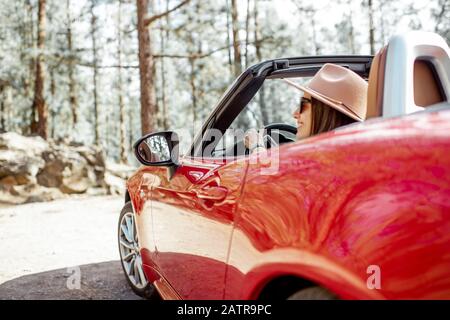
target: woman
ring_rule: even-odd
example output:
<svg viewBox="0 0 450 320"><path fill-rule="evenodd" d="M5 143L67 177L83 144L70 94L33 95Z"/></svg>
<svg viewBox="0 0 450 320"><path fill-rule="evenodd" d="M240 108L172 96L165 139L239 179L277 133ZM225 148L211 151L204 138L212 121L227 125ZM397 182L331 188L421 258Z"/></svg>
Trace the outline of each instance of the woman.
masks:
<svg viewBox="0 0 450 320"><path fill-rule="evenodd" d="M303 139L321 133L326 132L351 123L364 121L366 116L367 94L367 84L365 80L349 69L333 64L325 64L315 75L307 86L302 86L284 78L288 84L304 92L298 108L293 112L293 116L296 120L297 124L297 140ZM263 139L262 135L257 135L254 131L245 136L245 146L252 151L258 148L264 147Z"/></svg>

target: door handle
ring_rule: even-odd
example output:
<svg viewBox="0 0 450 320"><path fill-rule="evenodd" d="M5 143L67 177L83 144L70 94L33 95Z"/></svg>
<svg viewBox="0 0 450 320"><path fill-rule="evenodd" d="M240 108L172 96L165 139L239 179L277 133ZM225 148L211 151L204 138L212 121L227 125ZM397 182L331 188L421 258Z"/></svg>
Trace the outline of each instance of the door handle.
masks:
<svg viewBox="0 0 450 320"><path fill-rule="evenodd" d="M196 192L196 194L199 199L206 200L214 201L216 202L223 201L226 197L228 193L228 189L223 187L217 186L207 186L209 187L204 187Z"/></svg>

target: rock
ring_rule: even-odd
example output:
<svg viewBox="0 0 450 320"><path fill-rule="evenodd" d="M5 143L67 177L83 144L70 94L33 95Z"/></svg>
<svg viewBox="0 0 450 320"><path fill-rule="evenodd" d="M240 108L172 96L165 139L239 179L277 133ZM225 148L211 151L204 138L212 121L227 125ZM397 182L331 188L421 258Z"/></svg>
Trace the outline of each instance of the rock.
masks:
<svg viewBox="0 0 450 320"><path fill-rule="evenodd" d="M36 183L36 174L44 165L43 159L28 152L31 151L17 150L19 146L15 145L16 150L10 150L0 149L0 202L11 204L18 204L26 202L28 196L15 187L32 185ZM0 140L2 144L4 148L4 140Z"/></svg>
<svg viewBox="0 0 450 320"><path fill-rule="evenodd" d="M41 154L35 154L28 151L20 150L8 150L0 149L0 178L2 178L10 175L35 176L38 172L44 165L44 160L40 158Z"/></svg>
<svg viewBox="0 0 450 320"><path fill-rule="evenodd" d="M37 155L41 153L49 148L49 144L43 139L39 136L30 137L26 137L16 133L12 132L7 132L0 135L0 150L22 151L28 154L33 154Z"/></svg>
<svg viewBox="0 0 450 320"><path fill-rule="evenodd" d="M37 176L37 180L39 184L48 187L57 187L64 193L83 193L89 188L97 185L96 176L91 168L89 168L88 163L85 158L78 153L66 147L59 146L48 152L43 152L43 157L45 161L45 167L41 170Z"/></svg>
<svg viewBox="0 0 450 320"><path fill-rule="evenodd" d="M106 163L106 171L107 171L116 176L126 180L126 179L130 178L132 174L136 171L136 167L131 166L124 164L115 163L108 161Z"/></svg>
<svg viewBox="0 0 450 320"><path fill-rule="evenodd" d="M0 203L16 204L20 203L51 200L62 197L66 194L79 194L83 193L94 194L122 194L125 189L125 181L136 169L127 165L106 162L102 150L99 146L86 146L68 141L61 140L57 142L51 140L47 142L40 137L27 137L14 133L9 132L0 135Z"/></svg>
<svg viewBox="0 0 450 320"><path fill-rule="evenodd" d="M116 195L123 195L126 187L126 181L134 172L137 168L124 164L120 164L107 161L106 164L105 181L109 194Z"/></svg>
<svg viewBox="0 0 450 320"><path fill-rule="evenodd" d="M75 151L85 158L90 165L93 166L98 166L102 168L105 168L105 162L103 154L101 148L97 146L79 146L75 148L72 149Z"/></svg>
<svg viewBox="0 0 450 320"><path fill-rule="evenodd" d="M125 180L124 180L119 177L112 174L106 171L105 176L105 182L107 186L108 192L109 194L114 195L120 195L124 194L125 188Z"/></svg>
<svg viewBox="0 0 450 320"><path fill-rule="evenodd" d="M41 157L42 153L49 148L48 143L40 137L25 137L13 132L8 132L0 135L0 178L3 182L4 178L10 176L3 183L16 184L20 185L35 182L35 177L39 170L44 167L44 161Z"/></svg>
<svg viewBox="0 0 450 320"><path fill-rule="evenodd" d="M85 194L91 196L102 196L107 195L108 192L107 191L105 188L95 187L94 187L86 190Z"/></svg>
<svg viewBox="0 0 450 320"><path fill-rule="evenodd" d="M13 176L7 176L1 179L0 180L0 185L14 185L18 184L15 177Z"/></svg>
<svg viewBox="0 0 450 320"><path fill-rule="evenodd" d="M25 202L26 198L25 196L21 196L18 192L13 189L11 185L0 184L0 203L3 204L21 204Z"/></svg>
<svg viewBox="0 0 450 320"><path fill-rule="evenodd" d="M81 155L81 156L85 158L89 165L93 168L93 172L95 175L95 179L97 182L97 186L105 187L104 182L104 176L106 168L104 156L101 148L97 146L79 146L73 149Z"/></svg>
<svg viewBox="0 0 450 320"><path fill-rule="evenodd" d="M70 148L62 145L54 145L50 151L43 153L43 157L46 163L44 168L40 171L37 177L39 184L48 187L58 187L64 193L82 193L92 187L104 187L104 174L105 168L101 166L104 162L103 155L100 151L93 148L83 147Z"/></svg>
<svg viewBox="0 0 450 320"><path fill-rule="evenodd" d="M55 188L48 188L40 186L36 184L28 184L30 185L7 186L3 185L0 189L0 203L15 204L22 204L32 202L36 202L49 201L57 199L64 197L64 195L59 189Z"/></svg>
<svg viewBox="0 0 450 320"><path fill-rule="evenodd" d="M34 176L28 175L19 175L21 174L13 176L12 174L1 179L0 180L0 186L1 184L8 185L23 185L32 183L36 183L36 179Z"/></svg>
<svg viewBox="0 0 450 320"><path fill-rule="evenodd" d="M43 158L45 161L45 165L42 169L37 176L37 180L40 185L48 187L57 187L62 184L63 172L67 164L64 159L58 158L58 155L53 151L43 152Z"/></svg>
<svg viewBox="0 0 450 320"><path fill-rule="evenodd" d="M58 189L56 188L48 188L37 186L32 192L28 193L28 194L24 203L38 202L49 201L62 198L66 196Z"/></svg>

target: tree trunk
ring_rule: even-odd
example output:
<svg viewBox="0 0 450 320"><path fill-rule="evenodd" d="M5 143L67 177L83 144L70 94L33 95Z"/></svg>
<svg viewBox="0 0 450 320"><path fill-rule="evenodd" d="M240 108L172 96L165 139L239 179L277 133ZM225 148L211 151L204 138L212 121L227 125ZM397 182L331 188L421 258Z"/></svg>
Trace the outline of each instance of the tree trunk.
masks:
<svg viewBox="0 0 450 320"><path fill-rule="evenodd" d="M3 123L2 127L5 132L9 130L10 131L14 130L14 127L12 125L11 119L13 119L13 107L12 88L9 83L6 83L0 91L0 94L2 94L2 109L1 114L2 114L1 118L3 119Z"/></svg>
<svg viewBox="0 0 450 320"><path fill-rule="evenodd" d="M190 74L189 81L191 89L192 105L193 122L194 126L196 125L197 117L197 93L195 81L195 59L191 58L189 59L190 69Z"/></svg>
<svg viewBox="0 0 450 320"><path fill-rule="evenodd" d="M234 56L234 75L235 77L239 76L242 72L242 66L240 46L239 35L239 28L238 13L237 0L231 0L231 5L232 27L233 42Z"/></svg>
<svg viewBox="0 0 450 320"><path fill-rule="evenodd" d="M39 53L36 62L35 87L34 94L34 99L32 109L36 111L34 113L35 117L32 119L31 128L31 133L40 135L44 139L48 139L48 130L47 125L48 111L44 95L45 75L45 65L44 54L43 52L45 48L46 9L46 0L39 0L38 7L38 47ZM37 113L37 119L35 118Z"/></svg>
<svg viewBox="0 0 450 320"><path fill-rule="evenodd" d="M246 34L245 43L245 55L244 53L245 61L245 67L246 69L249 65L248 56L249 34L249 30L250 18L250 0L247 0L247 6L246 19L245 30Z"/></svg>
<svg viewBox="0 0 450 320"><path fill-rule="evenodd" d="M69 88L69 103L71 111L72 117L72 127L74 130L78 121L77 116L77 104L76 85L75 81L74 72L75 65L72 57L69 59L68 66ZM66 0L66 8L67 30L66 36L67 38L67 47L69 54L73 54L72 25L70 12L70 4L71 0Z"/></svg>
<svg viewBox="0 0 450 320"><path fill-rule="evenodd" d="M136 111L131 108L129 108L128 116L128 120L129 134L128 139L129 137L129 142L130 150L133 146L135 141L134 140L134 129L133 131L134 125L134 112Z"/></svg>
<svg viewBox="0 0 450 320"><path fill-rule="evenodd" d="M163 56L160 60L161 85L161 100L162 106L161 125L164 130L168 130L169 124L167 105L166 92L166 85L165 64L165 60ZM162 27L160 30L160 50L162 56L165 52L165 41L169 31L169 26L168 28L169 20L169 14L166 18L167 30L165 33ZM166 10L169 10L169 1L167 0L166 3Z"/></svg>
<svg viewBox="0 0 450 320"><path fill-rule="evenodd" d="M153 83L153 87L152 91L154 98L154 107L152 115L153 127L153 131L158 131L161 127L161 121L160 100L157 94L158 90L157 75L157 66L156 61L153 56L153 42L151 42L152 56L153 62L153 67L151 68ZM149 0L149 11L154 13L156 5L155 0ZM148 32L151 33L151 24L146 24ZM155 39L157 36L155 31L155 33ZM154 39L151 37L151 41Z"/></svg>
<svg viewBox="0 0 450 320"><path fill-rule="evenodd" d="M258 5L257 1L254 1L254 43L256 54L256 55L258 62L261 62L262 58L261 49L261 43L259 39L259 25L258 18L259 20L258 13L259 15L258 9Z"/></svg>
<svg viewBox="0 0 450 320"><path fill-rule="evenodd" d="M50 108L50 112L49 110L50 116L50 137L55 140L56 132L56 124L57 122L56 111L54 108ZM52 100L54 101L56 90L55 72L56 66L53 66L50 70L49 74L50 76L50 92L52 96Z"/></svg>
<svg viewBox="0 0 450 320"><path fill-rule="evenodd" d="M349 42L349 46L352 54L356 54L355 42L355 38L353 20L353 15L352 2L351 0L348 2L349 12L348 16L349 30L349 36L348 34Z"/></svg>
<svg viewBox="0 0 450 320"><path fill-rule="evenodd" d="M195 54L199 54L201 53L196 51L195 36L194 32L190 32L187 38L187 50L190 56L191 56L188 61L190 67L189 76L189 84L191 92L191 102L192 118L193 128L195 128L197 123L198 117L197 98L198 96L196 82L196 59L194 58ZM196 15L194 14L190 14L187 22L189 26L191 24L196 24L199 22L198 19L195 19ZM197 1L196 12L200 12L199 3Z"/></svg>
<svg viewBox="0 0 450 320"><path fill-rule="evenodd" d="M225 0L226 2L226 16L227 34L227 38L226 36L227 42L227 46L228 60L230 71L230 75L232 75L234 74L233 70L233 66L231 50L230 41L231 43L230 34L231 30L230 19L229 0Z"/></svg>
<svg viewBox="0 0 450 320"><path fill-rule="evenodd" d="M91 18L90 22L91 26L91 37L93 60L93 76L92 80L93 82L93 86L92 91L93 89L94 109L94 115L95 137L95 144L100 145L99 119L98 96L97 92L98 80L98 60L97 56L98 52L96 38L96 33L97 25L96 27L97 18L94 12L94 9L96 4L96 0L91 0L90 12Z"/></svg>
<svg viewBox="0 0 450 320"><path fill-rule="evenodd" d="M0 133L5 132L6 132L6 111L4 94L5 86L0 83Z"/></svg>
<svg viewBox="0 0 450 320"><path fill-rule="evenodd" d="M21 60L25 60L26 55L26 51L30 48L35 52L37 48L36 46L35 35L34 10L34 6L31 0L27 0L26 5L26 10L27 12L22 35ZM34 90L32 83L32 79L35 77L36 65L36 58L30 57L28 60L28 68L27 72L23 77L23 83L26 99L33 100ZM21 115L22 123L33 123L33 119L37 118L37 112L33 107L29 114L27 109ZM31 130L31 126L22 126L22 134L29 134Z"/></svg>
<svg viewBox="0 0 450 320"><path fill-rule="evenodd" d="M145 24L145 20L148 10L148 0L137 0L137 14L139 54L140 87L141 99L140 97L141 107L141 129L142 135L152 132L154 129L154 117L156 108L156 104L154 92L154 61L152 51L150 33L148 28Z"/></svg>
<svg viewBox="0 0 450 320"><path fill-rule="evenodd" d="M258 18L259 20L258 13L258 5L256 0L254 2L254 41L256 54L257 62L261 62L262 60L261 47L261 43L259 39L259 27ZM264 85L260 88L259 93L259 97L261 116L263 123L264 124L268 124L269 118L268 120L268 115L267 108L265 102L264 95L265 90Z"/></svg>
<svg viewBox="0 0 450 320"><path fill-rule="evenodd" d="M379 39L380 37L381 46L384 46L386 43L386 29L385 25L386 21L385 22L386 17L385 10L386 10L385 5L380 5L379 10ZM387 11L388 13L390 8L388 6ZM389 23L391 22L390 20Z"/></svg>
<svg viewBox="0 0 450 320"><path fill-rule="evenodd" d="M119 120L120 128L120 160L123 164L127 162L126 137L126 127L125 123L126 119L126 114L125 107L123 99L123 89L122 66L122 43L121 24L122 16L121 18L122 4L122 0L119 0L118 16L117 29L117 38L118 42L117 46L118 72L118 100L120 116L120 122Z"/></svg>
<svg viewBox="0 0 450 320"><path fill-rule="evenodd" d="M368 4L369 24L369 36L370 50L370 54L373 55L375 54L375 48L374 31L373 12L372 0L368 0Z"/></svg>
<svg viewBox="0 0 450 320"><path fill-rule="evenodd" d="M316 14L316 10L314 9L313 8L310 12L310 16L312 29L312 35L314 46L315 51L315 55L320 55L320 46L317 39L316 26L315 18Z"/></svg>
<svg viewBox="0 0 450 320"><path fill-rule="evenodd" d="M141 94L140 98L141 106L141 129L142 135L153 131L156 123L155 118L158 110L154 91L155 87L155 76L156 72L154 62L154 57L152 51L151 33L150 33L149 29L152 23L164 17L177 10L189 2L189 0L182 1L174 7L160 14L156 14L150 17L147 17L149 2L148 0L136 0L137 12L137 19L139 58L140 86Z"/></svg>
<svg viewBox="0 0 450 320"><path fill-rule="evenodd" d="M240 48L239 31L238 8L237 4L237 0L231 0L231 6L232 28L234 59L234 77L237 78L242 72L242 58ZM248 109L244 108L237 118L237 128L242 129L248 129L250 124L249 114L248 113Z"/></svg>

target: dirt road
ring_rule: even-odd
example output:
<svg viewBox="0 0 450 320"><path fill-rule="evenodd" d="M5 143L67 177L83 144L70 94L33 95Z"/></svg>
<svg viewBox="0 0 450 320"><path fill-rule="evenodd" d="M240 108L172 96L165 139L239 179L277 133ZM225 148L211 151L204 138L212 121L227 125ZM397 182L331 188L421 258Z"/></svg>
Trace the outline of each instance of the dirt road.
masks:
<svg viewBox="0 0 450 320"><path fill-rule="evenodd" d="M36 203L0 208L0 299L133 299L137 298L128 288L121 270L116 237L118 216L123 204L123 198L115 196L102 196L98 197L82 197L63 199L45 203ZM75 273L80 275L79 288L70 284Z"/></svg>

